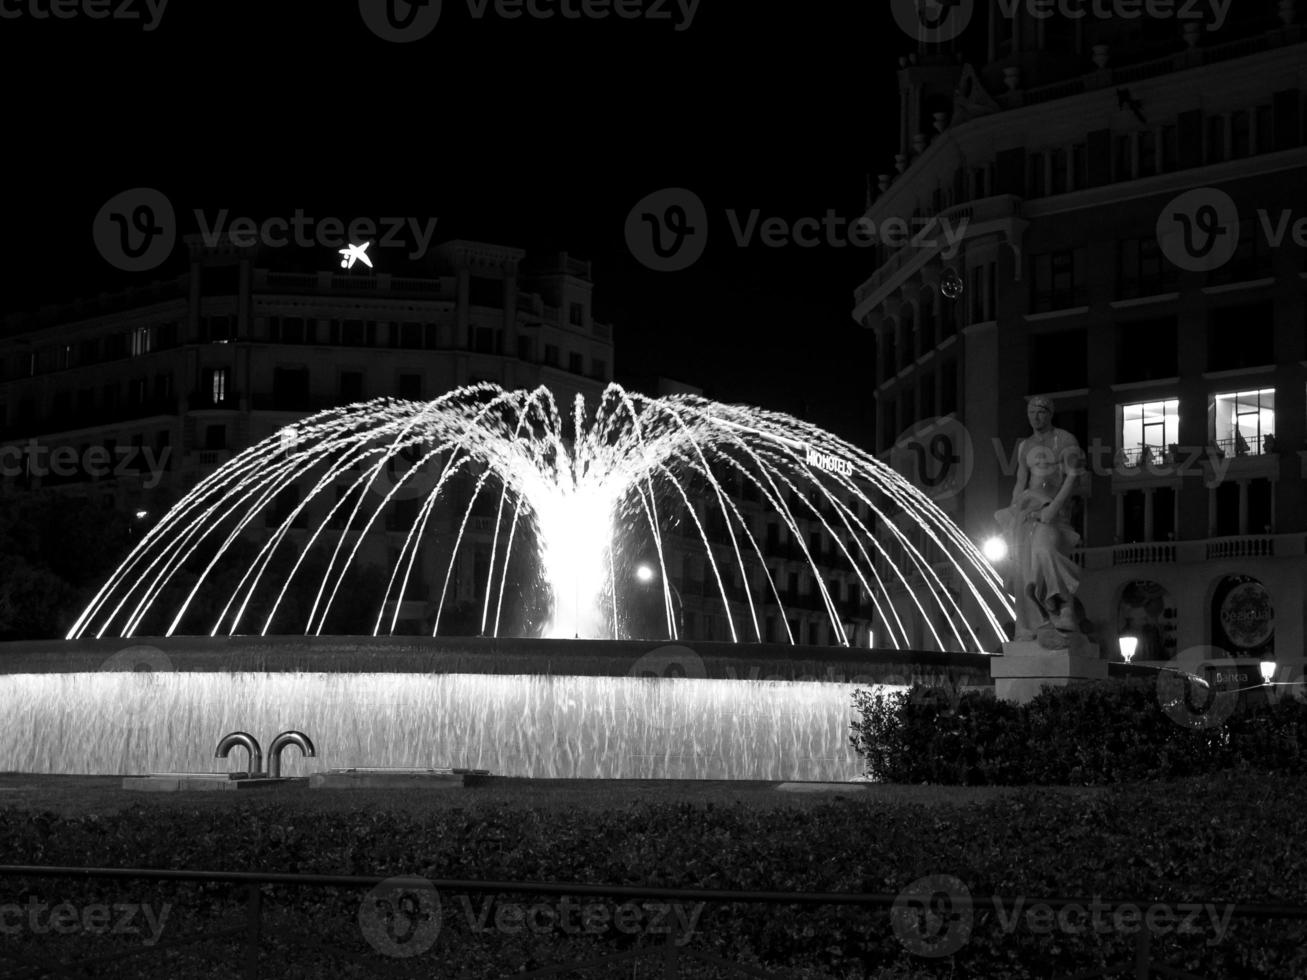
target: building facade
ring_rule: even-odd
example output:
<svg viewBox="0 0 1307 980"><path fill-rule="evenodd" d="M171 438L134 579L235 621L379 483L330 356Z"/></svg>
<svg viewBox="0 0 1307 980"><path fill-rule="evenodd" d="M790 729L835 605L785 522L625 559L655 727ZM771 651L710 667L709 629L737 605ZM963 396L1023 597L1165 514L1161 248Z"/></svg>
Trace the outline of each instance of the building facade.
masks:
<svg viewBox="0 0 1307 980"><path fill-rule="evenodd" d="M1084 602L1104 655L1116 658L1121 633L1141 636L1140 659L1165 661L1208 647L1239 657L1302 657L1307 560L1307 224L1307 48L1302 3L1251 0L1219 27L1168 20L1100 20L993 2L962 37L918 46L900 62L901 143L894 173L883 175L865 216L877 229L896 218L914 231L912 244L876 248L876 264L855 294L854 317L877 335L877 451L936 500L977 543L997 533L993 514L1012 499L1018 441L1029 433L1025 398L1043 393L1057 402L1056 425L1075 434L1091 465L1075 507Z"/></svg>
<svg viewBox="0 0 1307 980"><path fill-rule="evenodd" d="M564 254L532 264L519 249L468 241L451 241L439 246L427 277L400 277L364 270L291 273L265 267L259 250L192 239L189 271L175 280L6 320L0 344L0 452L7 482L95 495L149 523L236 453L317 411L386 396L420 401L481 380L509 389L548 387L564 412L579 393L592 405L613 376L613 328L593 317L591 266ZM479 513L455 567L448 604L474 606L479 598L477 570L486 565L493 530ZM411 580L399 617L412 629L432 620L432 597L442 580L432 553ZM297 531L316 526L336 500L327 494L306 509ZM383 564L393 557L397 544L377 539L368 556ZM456 518L451 507L434 520L452 525ZM394 520L385 537L403 538Z"/></svg>

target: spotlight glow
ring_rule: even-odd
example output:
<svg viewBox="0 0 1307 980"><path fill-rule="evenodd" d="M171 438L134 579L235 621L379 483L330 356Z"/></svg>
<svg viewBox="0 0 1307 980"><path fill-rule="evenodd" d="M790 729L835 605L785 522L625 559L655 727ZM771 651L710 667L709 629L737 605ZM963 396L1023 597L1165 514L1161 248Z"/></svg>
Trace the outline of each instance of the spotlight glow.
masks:
<svg viewBox="0 0 1307 980"><path fill-rule="evenodd" d="M1003 561L1007 557L1008 551L1008 547L1006 541L1001 537L995 536L986 540L983 545L982 550L985 558L992 564Z"/></svg>

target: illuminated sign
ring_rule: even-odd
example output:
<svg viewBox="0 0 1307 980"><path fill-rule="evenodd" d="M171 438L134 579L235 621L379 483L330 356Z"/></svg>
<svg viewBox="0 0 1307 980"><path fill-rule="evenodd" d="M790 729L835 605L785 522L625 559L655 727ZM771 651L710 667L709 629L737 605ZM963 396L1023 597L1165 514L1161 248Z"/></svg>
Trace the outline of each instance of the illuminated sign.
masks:
<svg viewBox="0 0 1307 980"><path fill-rule="evenodd" d="M850 461L834 455L817 451L811 447L807 447L806 454L806 463L810 466L814 466L823 470L845 476L853 476L853 465Z"/></svg>
<svg viewBox="0 0 1307 980"><path fill-rule="evenodd" d="M345 257L341 260L341 268L352 269L357 261L361 261L371 269L373 264L369 257L365 254L371 242L366 242L362 246L351 244L344 248L339 250L339 254Z"/></svg>

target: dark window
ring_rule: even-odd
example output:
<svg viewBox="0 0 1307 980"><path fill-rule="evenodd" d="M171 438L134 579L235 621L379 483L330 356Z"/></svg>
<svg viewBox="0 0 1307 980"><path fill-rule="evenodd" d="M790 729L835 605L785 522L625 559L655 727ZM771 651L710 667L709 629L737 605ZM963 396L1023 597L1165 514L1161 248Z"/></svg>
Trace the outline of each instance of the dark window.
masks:
<svg viewBox="0 0 1307 980"><path fill-rule="evenodd" d="M397 396L402 399L417 401L422 400L422 375L409 373L399 375Z"/></svg>
<svg viewBox="0 0 1307 980"><path fill-rule="evenodd" d="M517 355L520 360L529 362L534 361L535 355L535 345L534 338L526 336L519 335L517 339Z"/></svg>
<svg viewBox="0 0 1307 980"><path fill-rule="evenodd" d="M1034 312L1044 312L1083 305L1085 301L1085 248L1036 255L1033 259L1034 270L1031 305Z"/></svg>
<svg viewBox="0 0 1307 980"><path fill-rule="evenodd" d="M340 374L340 393L341 401L347 404L362 401L364 397L363 388L363 373L356 371L345 371Z"/></svg>
<svg viewBox="0 0 1307 980"><path fill-rule="evenodd" d="M1260 478L1249 481L1247 492L1248 504L1248 524L1246 534L1273 534L1272 508L1273 486L1269 480Z"/></svg>
<svg viewBox="0 0 1307 980"><path fill-rule="evenodd" d="M940 415L947 415L957 411L959 407L959 388L958 367L956 361L950 361L942 366L940 374Z"/></svg>
<svg viewBox="0 0 1307 980"><path fill-rule="evenodd" d="M548 366L555 367L559 367L559 347L547 344L544 350L544 363Z"/></svg>
<svg viewBox="0 0 1307 980"><path fill-rule="evenodd" d="M602 380L606 378L607 370L606 360L596 358L592 360L592 376L597 379Z"/></svg>
<svg viewBox="0 0 1307 980"><path fill-rule="evenodd" d="M1144 490L1131 490L1124 493L1122 543L1128 544L1145 541L1145 513L1146 499Z"/></svg>
<svg viewBox="0 0 1307 980"><path fill-rule="evenodd" d="M1088 332L1084 328L1053 333L1031 335L1030 341L1030 371L1029 390L1033 392L1051 392L1085 388L1087 384Z"/></svg>
<svg viewBox="0 0 1307 980"><path fill-rule="evenodd" d="M1161 487L1153 491L1153 540L1158 541L1165 541L1173 539L1176 530L1175 523L1175 506L1176 498L1174 489L1169 487Z"/></svg>
<svg viewBox="0 0 1307 980"><path fill-rule="evenodd" d="M569 306L569 321L572 326L584 326L584 309L583 304L576 302L572 302Z"/></svg>
<svg viewBox="0 0 1307 980"><path fill-rule="evenodd" d="M474 349L480 353L493 354L497 353L498 330L487 327L476 327L474 335Z"/></svg>
<svg viewBox="0 0 1307 980"><path fill-rule="evenodd" d="M471 276L469 280L469 303L474 306L498 308L503 307L504 297L504 285L502 279Z"/></svg>
<svg viewBox="0 0 1307 980"><path fill-rule="evenodd" d="M228 265L220 267L208 267L203 269L201 279L204 295L210 296L223 295L235 295L239 290L239 265Z"/></svg>
<svg viewBox="0 0 1307 980"><path fill-rule="evenodd" d="M1118 269L1117 294L1119 299L1127 299L1158 294L1171 291L1178 281L1178 269L1162 255L1158 240L1155 236L1142 239L1127 239L1120 242L1118 248Z"/></svg>
<svg viewBox="0 0 1307 980"><path fill-rule="evenodd" d="M226 437L227 426L223 424L209 425L205 427L205 450L221 450L225 449L227 444Z"/></svg>
<svg viewBox="0 0 1307 980"><path fill-rule="evenodd" d="M1116 380L1123 383L1140 382L1174 377L1178 375L1178 323L1174 317L1150 320L1118 323L1116 327Z"/></svg>
<svg viewBox="0 0 1307 980"><path fill-rule="evenodd" d="M432 350L440 348L439 330L438 324L432 323L427 323L423 325L423 348Z"/></svg>
<svg viewBox="0 0 1307 980"><path fill-rule="evenodd" d="M279 410L306 410L310 407L309 390L309 372L307 368L275 368L273 383L273 408Z"/></svg>
<svg viewBox="0 0 1307 980"><path fill-rule="evenodd" d="M1239 522L1239 500L1240 492L1238 483L1232 480L1225 480L1216 489L1216 526L1213 533L1218 537L1236 536L1241 533Z"/></svg>
<svg viewBox="0 0 1307 980"><path fill-rule="evenodd" d="M280 339L282 343L297 344L304 343L306 338L306 327L305 320L300 317L286 317L281 319Z"/></svg>
<svg viewBox="0 0 1307 980"><path fill-rule="evenodd" d="M414 322L405 322L399 325L400 347L416 349L422 347L422 324Z"/></svg>
<svg viewBox="0 0 1307 980"><path fill-rule="evenodd" d="M569 352L568 370L573 373L578 374L583 373L583 358L581 354L577 352Z"/></svg>
<svg viewBox="0 0 1307 980"><path fill-rule="evenodd" d="M1208 328L1208 371L1229 370L1266 365L1275 363L1273 305L1268 302L1220 308L1211 311Z"/></svg>

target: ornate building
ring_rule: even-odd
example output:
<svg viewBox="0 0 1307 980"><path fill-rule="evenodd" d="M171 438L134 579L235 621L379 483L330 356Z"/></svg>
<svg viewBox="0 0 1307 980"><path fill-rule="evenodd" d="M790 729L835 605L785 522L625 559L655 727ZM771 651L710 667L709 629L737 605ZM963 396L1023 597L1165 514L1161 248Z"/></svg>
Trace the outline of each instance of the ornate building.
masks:
<svg viewBox="0 0 1307 980"><path fill-rule="evenodd" d="M932 35L899 61L901 123L895 173L882 175L865 217L884 233L893 218L915 232L906 246L877 245L875 264L855 294L854 318L877 334L877 451L935 498L977 543L996 533L993 514L1011 500L1017 443L1027 432L1025 397L1046 394L1057 402L1055 424L1078 437L1092 467L1074 516L1084 546L1074 554L1086 574L1080 591L1105 656L1115 657L1120 633L1141 635L1141 659L1166 660L1207 645L1241 656L1299 657L1304 642L1307 522L1307 203L1307 54L1300 5L1293 0L1248 0L1223 21L1073 19L1028 4L977 3L973 23Z"/></svg>

